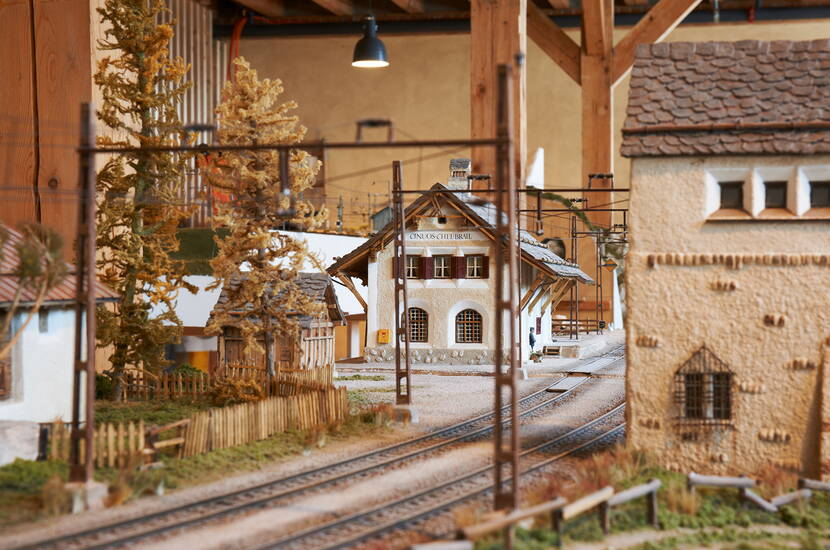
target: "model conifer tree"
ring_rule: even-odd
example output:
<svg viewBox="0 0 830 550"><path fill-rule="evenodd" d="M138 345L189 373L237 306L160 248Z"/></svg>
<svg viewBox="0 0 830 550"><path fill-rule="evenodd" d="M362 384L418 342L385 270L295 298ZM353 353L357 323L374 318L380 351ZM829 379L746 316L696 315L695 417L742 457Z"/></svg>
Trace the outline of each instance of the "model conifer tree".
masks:
<svg viewBox="0 0 830 550"><path fill-rule="evenodd" d="M170 253L178 249L177 228L189 211L179 203L178 192L188 159L178 153L139 152L114 155L97 175L97 190L99 199L97 244L99 251L98 266L102 281L122 296L113 310L99 308L99 346L113 346L112 363L116 399L120 398L124 368L128 366L154 371L165 365L164 345L178 339L181 325L174 311L172 301L183 286L194 292L183 280L183 263L171 259ZM99 47L117 54L100 61L94 78L104 97L97 117L109 130L98 141L99 145L147 148L182 144L183 132L176 108L189 84L185 80L188 67L181 58L169 59L168 45L173 34L172 26L158 23L158 15L165 9L163 0L106 0L98 11L107 27L105 39L99 42Z"/></svg>
<svg viewBox="0 0 830 550"><path fill-rule="evenodd" d="M312 302L295 282L307 258L316 263L303 241L272 231L286 223L309 229L319 226L326 215L325 211L315 212L311 204L301 199L301 193L313 185L321 163L304 151L291 150L289 160L290 189L294 205L293 213L289 211L292 203L291 197L282 195L279 174L279 152L270 151L232 151L224 153L210 183L234 197L228 202L219 204L214 224L227 230L227 238L216 238L218 253L211 263L216 281L214 287L224 287L229 300L216 305L207 328L208 334L217 334L225 327L239 328L248 350L253 349L266 353L269 374L275 372L270 344L272 336L293 336L297 329L296 315L316 315L323 311L323 305ZM241 57L234 60L236 69L236 81L226 83L217 113L220 124L218 139L221 145L233 145L297 143L303 139L306 130L290 112L297 107L295 102L280 102L279 97L283 90L280 80L259 79L256 71ZM258 341L261 337L268 351Z"/></svg>

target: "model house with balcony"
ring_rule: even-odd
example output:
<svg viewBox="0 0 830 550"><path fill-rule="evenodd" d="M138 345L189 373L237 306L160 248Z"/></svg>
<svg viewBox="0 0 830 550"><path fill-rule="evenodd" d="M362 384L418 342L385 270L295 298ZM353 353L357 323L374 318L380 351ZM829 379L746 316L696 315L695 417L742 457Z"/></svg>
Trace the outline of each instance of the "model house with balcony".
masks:
<svg viewBox="0 0 830 550"><path fill-rule="evenodd" d="M627 385L628 444L655 453L666 465L680 470L716 473L746 473L770 463L814 477L830 478L830 261L830 62L830 40L800 42L672 43L640 46L632 73L627 117L623 131L622 154L632 158L630 220L631 249L627 261L628 360Z"/></svg>
<svg viewBox="0 0 830 550"><path fill-rule="evenodd" d="M357 278L368 286L366 359L370 361L387 361L393 358L394 346L395 315L404 315L403 311L395 312L394 287L394 270L403 270L407 279L409 340L413 361L429 363L492 364L495 341L495 308L493 287L495 270L505 268L494 263L496 241L495 230L497 210L494 205L469 192L471 165L469 159L453 159L450 164L450 175L447 185L438 183L414 200L405 211L405 232L406 258L394 257L394 226L390 223L359 247L338 259L328 269L329 274L347 281ZM530 350L527 335L533 327L537 343L536 349L551 341L551 312L577 282L590 283L594 282L575 265L561 258L523 229L520 233L521 257L520 293L522 310L519 321L523 359L528 359Z"/></svg>

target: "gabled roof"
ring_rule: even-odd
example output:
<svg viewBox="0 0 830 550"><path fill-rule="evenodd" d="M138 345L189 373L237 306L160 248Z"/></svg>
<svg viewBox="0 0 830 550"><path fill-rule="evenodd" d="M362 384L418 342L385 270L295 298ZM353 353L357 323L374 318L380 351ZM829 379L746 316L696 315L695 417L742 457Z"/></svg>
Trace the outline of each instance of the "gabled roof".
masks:
<svg viewBox="0 0 830 550"><path fill-rule="evenodd" d="M312 301L326 303L329 317L332 322L343 324L345 317L340 307L332 281L327 273L316 273L300 272L294 282ZM222 290L215 304L225 304L229 301L228 291L237 288L243 279L234 277ZM298 316L300 326L307 329L314 319L309 316ZM243 313L242 309L234 313ZM278 295L275 300L280 300Z"/></svg>
<svg viewBox="0 0 830 550"><path fill-rule="evenodd" d="M520 230L520 241L523 260L548 273L553 278L572 278L584 283L593 283L593 280L576 265L561 258L539 242L528 231ZM470 193L451 192L438 194L493 239L498 213L496 206ZM371 250L382 248L393 236L393 222L390 223L359 247L335 261L327 270L331 275L342 271L346 275L366 278L365 262ZM431 206L432 193L424 193L408 206L404 215L408 221L413 214ZM445 191L449 189L440 183L432 185L431 191Z"/></svg>
<svg viewBox="0 0 830 550"><path fill-rule="evenodd" d="M24 240L22 234L0 222L0 227L8 232L8 238L2 248L2 259L0 259L0 308L10 306L16 294L20 290L19 305L23 306L32 305L36 299L36 293L26 288L20 288L19 279L14 273L19 263L19 257L18 248ZM76 273L75 266L67 262L67 275L54 287L48 291L43 302L43 306L74 305L77 296L76 291ZM98 281L96 288L96 302L102 302L116 301L119 297L117 293Z"/></svg>
<svg viewBox="0 0 830 550"><path fill-rule="evenodd" d="M658 156L776 154L802 154L830 153L830 39L807 41L758 41L642 44L638 47L631 75L628 109L623 131L622 154L629 157Z"/></svg>

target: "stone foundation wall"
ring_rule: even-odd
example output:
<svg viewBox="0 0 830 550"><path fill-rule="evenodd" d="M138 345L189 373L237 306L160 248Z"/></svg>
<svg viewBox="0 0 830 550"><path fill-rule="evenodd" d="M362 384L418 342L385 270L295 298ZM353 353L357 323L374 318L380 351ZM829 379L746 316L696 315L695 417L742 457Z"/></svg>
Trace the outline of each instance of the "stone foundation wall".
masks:
<svg viewBox="0 0 830 550"><path fill-rule="evenodd" d="M494 365L494 350L423 349L410 349L412 364L476 365ZM379 346L377 347L366 347L364 355L367 362L393 362L395 357L395 346Z"/></svg>

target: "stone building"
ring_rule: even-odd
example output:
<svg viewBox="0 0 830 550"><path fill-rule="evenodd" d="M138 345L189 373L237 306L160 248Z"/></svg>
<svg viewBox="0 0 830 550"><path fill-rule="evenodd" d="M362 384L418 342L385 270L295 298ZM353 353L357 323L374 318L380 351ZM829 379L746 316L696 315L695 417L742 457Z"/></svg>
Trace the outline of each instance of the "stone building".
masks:
<svg viewBox="0 0 830 550"><path fill-rule="evenodd" d="M427 363L492 364L495 339L493 332L495 307L492 280L494 269L494 229L497 212L495 206L469 193L423 193L405 211L407 258L401 263L394 255L394 228L391 222L361 246L340 258L328 268L328 273L348 281L354 276L368 286L366 359L371 362L393 359L395 318L395 310L393 269L405 269L408 285L410 347L414 361ZM575 265L564 260L525 231L521 231L522 262L520 279L522 356L525 360L529 357L528 329L534 328L537 350L551 341L551 312L576 282L589 283L594 282ZM437 182L432 191L446 189L468 190L471 164L468 159L453 159L450 164L450 176L446 186Z"/></svg>
<svg viewBox="0 0 830 550"><path fill-rule="evenodd" d="M830 477L830 291L830 40L803 42L674 43L640 46L632 73L627 118L623 132L622 154L632 159L630 219L631 248L627 261L627 332L628 354L627 396L628 444L653 451L666 465L688 471L749 473L769 463L814 476Z"/></svg>

